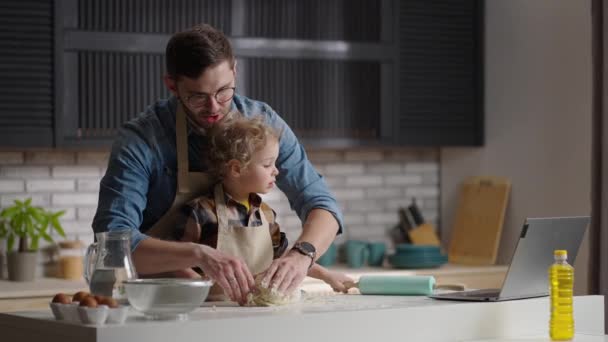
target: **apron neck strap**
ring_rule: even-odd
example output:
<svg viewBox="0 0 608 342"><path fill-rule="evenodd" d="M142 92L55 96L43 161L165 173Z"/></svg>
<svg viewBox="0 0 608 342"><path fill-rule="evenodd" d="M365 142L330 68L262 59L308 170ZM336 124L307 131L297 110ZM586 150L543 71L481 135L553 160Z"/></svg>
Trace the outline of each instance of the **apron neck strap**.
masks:
<svg viewBox="0 0 608 342"><path fill-rule="evenodd" d="M187 141L188 137L186 123L186 115L181 101L178 99L176 114L176 139L177 161L177 193L184 193L189 192L190 186L188 176L189 169L188 150L188 143Z"/></svg>
<svg viewBox="0 0 608 342"><path fill-rule="evenodd" d="M225 202L225 197L222 184L220 183L215 185L214 191L215 203L217 212L218 222L219 227L227 227L228 219L227 210Z"/></svg>

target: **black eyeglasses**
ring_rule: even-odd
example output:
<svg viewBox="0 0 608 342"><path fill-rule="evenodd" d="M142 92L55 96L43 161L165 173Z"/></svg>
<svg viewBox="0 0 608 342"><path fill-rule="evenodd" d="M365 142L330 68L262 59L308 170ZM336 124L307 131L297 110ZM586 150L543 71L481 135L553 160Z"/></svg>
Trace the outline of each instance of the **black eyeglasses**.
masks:
<svg viewBox="0 0 608 342"><path fill-rule="evenodd" d="M210 101L212 95L218 103L222 104L231 100L234 96L236 87L227 87L219 90L213 95L202 93L198 93L191 95L186 98L186 102L190 107L197 108L203 107L208 105Z"/></svg>

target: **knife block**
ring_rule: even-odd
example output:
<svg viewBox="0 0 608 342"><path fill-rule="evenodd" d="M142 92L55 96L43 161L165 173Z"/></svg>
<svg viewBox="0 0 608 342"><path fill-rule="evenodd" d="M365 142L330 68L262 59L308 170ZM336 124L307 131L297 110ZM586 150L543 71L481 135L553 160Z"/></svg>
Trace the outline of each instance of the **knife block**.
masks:
<svg viewBox="0 0 608 342"><path fill-rule="evenodd" d="M408 233L409 238L413 244L418 245L425 245L440 246L440 241L436 233L434 227L428 223L424 223L414 228L409 230Z"/></svg>

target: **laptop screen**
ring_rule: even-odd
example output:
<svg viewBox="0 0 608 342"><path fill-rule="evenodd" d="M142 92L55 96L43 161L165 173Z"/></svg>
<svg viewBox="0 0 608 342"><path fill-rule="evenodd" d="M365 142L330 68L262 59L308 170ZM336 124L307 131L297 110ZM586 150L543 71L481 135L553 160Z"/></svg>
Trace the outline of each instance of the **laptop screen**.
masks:
<svg viewBox="0 0 608 342"><path fill-rule="evenodd" d="M554 261L553 256L554 249L566 249L568 253L568 263L573 265L585 232L590 220L588 216L580 217L532 218L526 219L499 296L501 298L535 297L549 294L548 269Z"/></svg>

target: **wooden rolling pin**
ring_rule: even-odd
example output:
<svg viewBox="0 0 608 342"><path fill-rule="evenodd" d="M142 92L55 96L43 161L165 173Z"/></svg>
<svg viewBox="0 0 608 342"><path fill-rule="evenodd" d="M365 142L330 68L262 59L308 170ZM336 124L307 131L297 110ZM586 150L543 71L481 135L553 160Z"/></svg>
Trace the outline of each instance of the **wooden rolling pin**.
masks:
<svg viewBox="0 0 608 342"><path fill-rule="evenodd" d="M458 291L464 290L465 286L461 284L437 284L433 276L407 276L385 275L369 275L365 276L361 276L358 282L350 282L346 284L347 288L358 288L361 294L368 295L431 295L435 289L448 289Z"/></svg>

